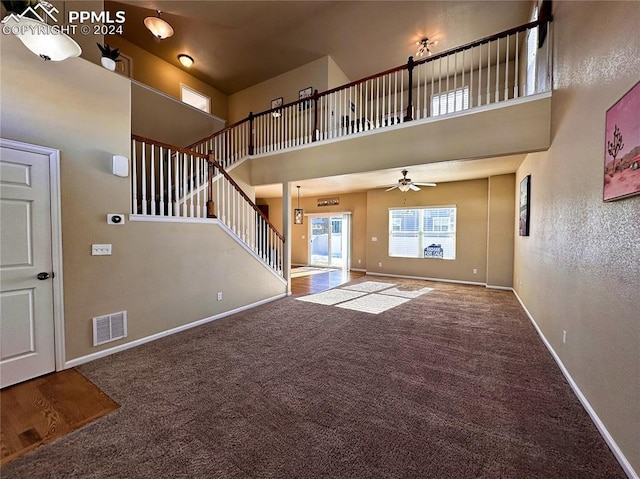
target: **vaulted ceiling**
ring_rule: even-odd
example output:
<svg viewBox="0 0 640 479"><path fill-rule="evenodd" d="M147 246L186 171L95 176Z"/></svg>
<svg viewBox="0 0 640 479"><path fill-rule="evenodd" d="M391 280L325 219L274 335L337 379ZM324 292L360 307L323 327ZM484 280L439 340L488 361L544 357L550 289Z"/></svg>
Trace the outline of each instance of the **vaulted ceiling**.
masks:
<svg viewBox="0 0 640 479"><path fill-rule="evenodd" d="M127 14L123 38L180 68L184 68L178 61L178 54L185 53L195 58L195 64L187 72L229 95L325 56L329 55L352 81L404 64L417 50L416 42L425 37L438 42L431 50L438 53L528 22L532 6L531 1L342 1L322 1L310 0L288 1L267 0L257 1L124 0L119 2L105 1L105 7L112 11L124 10ZM458 181L514 172L525 156L517 155L500 158L414 165L410 168L411 176L416 181ZM295 183L302 185L306 195L334 194L366 190L395 182L401 173L398 168L322 179L305 180ZM157 42L143 24L144 17L156 15L157 10L162 10L162 18L171 24L175 32L173 37ZM258 197L282 196L282 185L260 185L254 190Z"/></svg>
<svg viewBox="0 0 640 479"><path fill-rule="evenodd" d="M231 94L327 55L331 56L352 81L402 64L417 51L416 42L425 37L439 42L431 50L440 52L527 22L532 2L521 1L216 1L127 0L119 2L105 1L106 8L113 11L123 10L127 13L123 37L168 62L182 68L177 59L178 54L186 53L196 60L188 72L227 94ZM161 10L163 18L173 26L176 34L157 43L143 24L144 17L156 15L156 10Z"/></svg>

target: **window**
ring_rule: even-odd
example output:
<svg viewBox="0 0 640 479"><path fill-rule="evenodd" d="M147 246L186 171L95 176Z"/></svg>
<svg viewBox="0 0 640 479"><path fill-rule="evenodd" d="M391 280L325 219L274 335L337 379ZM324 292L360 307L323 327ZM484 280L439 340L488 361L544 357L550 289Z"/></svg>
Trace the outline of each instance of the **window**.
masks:
<svg viewBox="0 0 640 479"><path fill-rule="evenodd" d="M455 90L432 96L431 109L432 107L432 116L436 116L459 111L469 108L469 87L464 87Z"/></svg>
<svg viewBox="0 0 640 479"><path fill-rule="evenodd" d="M535 93L536 85L536 74L538 34L538 27L528 30L527 39L527 72L525 90L525 95L530 95ZM536 4L532 14L531 21L537 21L538 17L538 8Z"/></svg>
<svg viewBox="0 0 640 479"><path fill-rule="evenodd" d="M210 113L210 98L184 85L181 85L181 100L186 103L207 113Z"/></svg>
<svg viewBox="0 0 640 479"><path fill-rule="evenodd" d="M428 207L401 209L389 209L389 257L456 259L456 206L448 207Z"/></svg>

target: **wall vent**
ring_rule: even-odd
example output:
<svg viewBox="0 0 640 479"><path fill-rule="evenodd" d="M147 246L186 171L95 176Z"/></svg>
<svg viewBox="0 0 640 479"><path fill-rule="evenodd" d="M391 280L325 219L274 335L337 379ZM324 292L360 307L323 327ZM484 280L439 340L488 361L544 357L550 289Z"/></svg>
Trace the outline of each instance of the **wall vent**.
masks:
<svg viewBox="0 0 640 479"><path fill-rule="evenodd" d="M96 346L109 342L124 338L127 336L127 312L124 311L119 312L92 318L93 322L93 345Z"/></svg>

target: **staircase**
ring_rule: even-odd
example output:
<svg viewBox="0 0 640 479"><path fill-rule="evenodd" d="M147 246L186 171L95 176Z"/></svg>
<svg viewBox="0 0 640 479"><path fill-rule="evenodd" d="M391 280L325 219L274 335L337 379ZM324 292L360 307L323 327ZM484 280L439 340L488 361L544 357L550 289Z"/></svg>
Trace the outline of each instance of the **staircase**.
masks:
<svg viewBox="0 0 640 479"><path fill-rule="evenodd" d="M550 18L546 18L416 61L411 56L405 65L320 93L316 90L308 97L248 117L185 148L165 144L137 136L132 136L132 211L139 215L160 217L167 221L187 218L192 221L215 217L248 248L277 274L283 278L283 237L225 170L244 159L346 138L355 135L402 127L407 123L427 122L481 108L506 106L522 98L551 90L551 38L541 41L542 36L551 37Z"/></svg>

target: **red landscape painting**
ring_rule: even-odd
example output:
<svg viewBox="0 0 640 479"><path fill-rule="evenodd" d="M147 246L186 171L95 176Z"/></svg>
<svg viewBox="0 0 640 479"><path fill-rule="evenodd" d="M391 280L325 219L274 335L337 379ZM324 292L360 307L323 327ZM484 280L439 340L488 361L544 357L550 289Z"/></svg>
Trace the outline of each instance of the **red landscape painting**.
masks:
<svg viewBox="0 0 640 479"><path fill-rule="evenodd" d="M606 127L604 165L604 201L614 200L640 193L640 82L639 82L606 112Z"/></svg>

